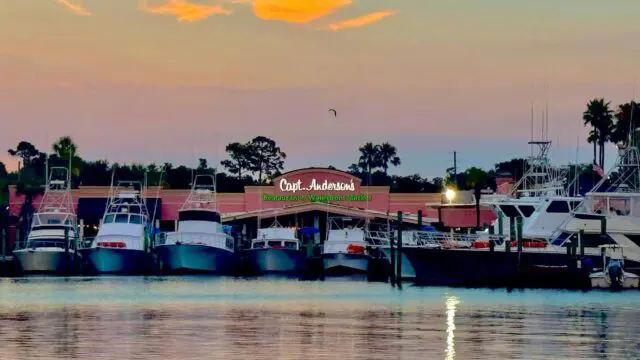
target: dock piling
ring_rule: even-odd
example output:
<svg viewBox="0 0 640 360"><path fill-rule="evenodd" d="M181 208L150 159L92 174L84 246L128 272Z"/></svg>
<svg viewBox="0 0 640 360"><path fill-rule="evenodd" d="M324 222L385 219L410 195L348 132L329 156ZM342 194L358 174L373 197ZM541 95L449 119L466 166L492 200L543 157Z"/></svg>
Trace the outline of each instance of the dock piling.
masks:
<svg viewBox="0 0 640 360"><path fill-rule="evenodd" d="M518 253L522 253L523 245L523 218L519 216L515 218L516 220L516 229L517 249Z"/></svg>
<svg viewBox="0 0 640 360"><path fill-rule="evenodd" d="M68 254L69 252L70 243L69 232L69 228L67 227L66 226L64 230L65 248L65 254Z"/></svg>
<svg viewBox="0 0 640 360"><path fill-rule="evenodd" d="M6 262L6 229L3 228L1 232L2 250L2 261L5 262Z"/></svg>
<svg viewBox="0 0 640 360"><path fill-rule="evenodd" d="M583 240L584 238L584 231L582 228L579 232L579 236L578 240L580 251L580 257L583 258L585 254L585 245Z"/></svg>
<svg viewBox="0 0 640 360"><path fill-rule="evenodd" d="M418 221L417 225L421 227L423 224L423 212L420 208L417 213L418 218L417 222Z"/></svg>
<svg viewBox="0 0 640 360"><path fill-rule="evenodd" d="M390 231L389 234L390 259L390 264L391 270L389 276L390 274L390 281L392 286L395 286L396 280L395 276L396 268L396 257L394 245L394 231Z"/></svg>
<svg viewBox="0 0 640 360"><path fill-rule="evenodd" d="M399 287L401 287L402 279L402 247L403 243L402 242L403 220L403 212L398 210L397 216L398 220L397 237L397 258L396 263L397 269L396 274L396 281Z"/></svg>
<svg viewBox="0 0 640 360"><path fill-rule="evenodd" d="M510 252L511 248L511 243L516 237L515 217L510 217L509 220L509 238L505 240L505 252Z"/></svg>

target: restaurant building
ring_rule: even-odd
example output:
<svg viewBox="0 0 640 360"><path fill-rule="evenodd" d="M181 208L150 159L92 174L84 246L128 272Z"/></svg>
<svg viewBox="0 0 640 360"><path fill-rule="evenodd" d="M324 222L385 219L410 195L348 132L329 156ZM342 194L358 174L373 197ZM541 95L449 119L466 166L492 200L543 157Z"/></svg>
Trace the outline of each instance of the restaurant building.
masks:
<svg viewBox="0 0 640 360"><path fill-rule="evenodd" d="M472 227L476 225L475 204L467 192L460 192L452 202L444 201L441 193L390 193L390 186L362 186L360 178L339 170L324 168L305 168L285 173L274 179L271 184L260 186L246 186L242 193L217 193L218 207L223 223L241 226L248 237L256 233L257 227L269 227L276 218L281 225L301 227L314 226L322 231L315 238L322 238L329 217L339 216L372 221L384 221L388 219L396 219L398 211L403 211L405 223L418 224L418 211L422 210L422 223L437 223L450 227ZM147 205L150 216L158 220L161 231L173 231L178 217L178 212L190 191L185 189L165 189L158 187L151 187L146 190ZM81 186L72 193L75 202L77 216L83 221L85 236L94 235L106 206L109 191L109 187ZM15 187L10 187L10 214L18 216L25 197L17 193ZM481 208L481 223L490 223L496 217L489 208ZM33 207L38 208L40 197L35 197Z"/></svg>

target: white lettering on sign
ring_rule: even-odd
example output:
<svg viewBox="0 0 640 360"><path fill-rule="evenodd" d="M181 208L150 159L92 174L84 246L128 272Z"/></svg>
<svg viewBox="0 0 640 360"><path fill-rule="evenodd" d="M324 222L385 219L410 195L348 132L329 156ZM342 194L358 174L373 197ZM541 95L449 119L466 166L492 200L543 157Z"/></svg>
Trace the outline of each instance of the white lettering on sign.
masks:
<svg viewBox="0 0 640 360"><path fill-rule="evenodd" d="M316 179L312 179L311 183L307 186L303 186L302 181L298 180L294 182L290 182L286 179L281 179L279 185L280 190L284 192L310 191L355 191L355 185L352 178L347 182L329 182L327 179L321 182Z"/></svg>

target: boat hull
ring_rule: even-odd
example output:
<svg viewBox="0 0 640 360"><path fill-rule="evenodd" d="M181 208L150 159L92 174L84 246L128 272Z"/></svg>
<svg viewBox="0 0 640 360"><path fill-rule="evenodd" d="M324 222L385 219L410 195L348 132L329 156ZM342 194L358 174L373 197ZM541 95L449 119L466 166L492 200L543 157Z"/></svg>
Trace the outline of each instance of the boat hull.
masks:
<svg viewBox="0 0 640 360"><path fill-rule="evenodd" d="M73 269L74 252L54 251L49 251L42 249L22 249L14 251L14 256L18 263L21 270L26 273L62 273L67 272Z"/></svg>
<svg viewBox="0 0 640 360"><path fill-rule="evenodd" d="M411 262L403 250L401 257L402 264L401 266L402 276L400 276L404 279L415 279L416 275L415 271ZM391 254L389 248L380 248L384 256L390 264Z"/></svg>
<svg viewBox="0 0 640 360"><path fill-rule="evenodd" d="M586 288L590 287L589 276L593 268L602 267L602 259L598 256L586 256L580 260L566 254L546 252L512 252L465 249L453 249L403 248L416 273L415 283L427 285L470 286L556 288Z"/></svg>
<svg viewBox="0 0 640 360"><path fill-rule="evenodd" d="M256 249L248 250L247 258L250 271L257 273L292 273L300 271L304 268L306 261L305 255L301 250L287 249L274 249Z"/></svg>
<svg viewBox="0 0 640 360"><path fill-rule="evenodd" d="M124 249L117 249L97 247L87 250L87 256L88 264L91 271L98 273L114 273L137 274L147 273L150 270L151 260L150 254L142 250Z"/></svg>
<svg viewBox="0 0 640 360"><path fill-rule="evenodd" d="M237 258L235 254L227 250L211 246L201 245L181 244L161 245L156 248L161 271L169 272L198 272L227 273L231 272L236 263Z"/></svg>
<svg viewBox="0 0 640 360"><path fill-rule="evenodd" d="M591 285L594 288L620 288L625 289L638 288L640 284L640 277L634 276L631 273L624 277L623 283L618 285L613 285L603 272L593 273L590 277Z"/></svg>
<svg viewBox="0 0 640 360"><path fill-rule="evenodd" d="M369 256L362 254L336 253L326 253L322 255L324 271L332 273L335 272L367 272L369 264Z"/></svg>

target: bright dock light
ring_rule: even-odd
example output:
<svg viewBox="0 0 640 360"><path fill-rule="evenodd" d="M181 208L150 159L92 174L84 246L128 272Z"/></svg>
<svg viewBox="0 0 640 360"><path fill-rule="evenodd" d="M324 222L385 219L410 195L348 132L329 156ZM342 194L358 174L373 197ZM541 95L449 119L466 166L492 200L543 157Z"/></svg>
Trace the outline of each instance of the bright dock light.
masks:
<svg viewBox="0 0 640 360"><path fill-rule="evenodd" d="M452 189L447 189L445 192L445 196L447 200L448 200L450 204L454 198L456 194L454 190Z"/></svg>

